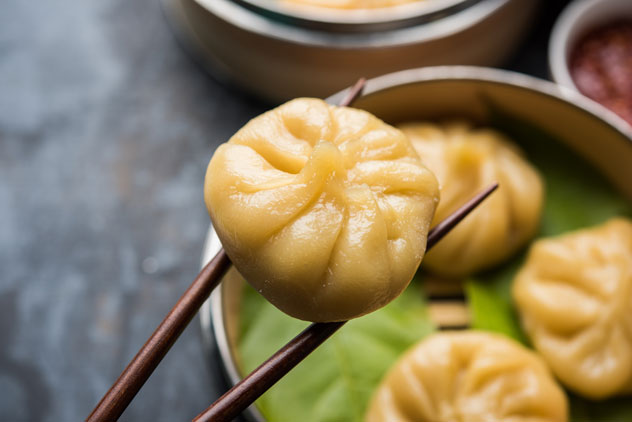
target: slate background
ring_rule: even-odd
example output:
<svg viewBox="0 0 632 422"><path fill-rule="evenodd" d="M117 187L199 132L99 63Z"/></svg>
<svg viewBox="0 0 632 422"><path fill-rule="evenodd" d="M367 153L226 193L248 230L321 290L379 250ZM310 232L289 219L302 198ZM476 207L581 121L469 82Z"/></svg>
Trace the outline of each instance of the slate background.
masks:
<svg viewBox="0 0 632 422"><path fill-rule="evenodd" d="M198 272L201 249L209 222L202 198L203 173L214 149L249 119L270 107L211 79L177 44L156 0L48 0L40 2L5 0L0 11L0 422L83 420ZM218 366L211 364L201 346L197 320L186 331L122 417L123 421L163 421L190 420L225 389ZM505 67L547 78L546 49L551 25L566 1L544 1L525 42Z"/></svg>

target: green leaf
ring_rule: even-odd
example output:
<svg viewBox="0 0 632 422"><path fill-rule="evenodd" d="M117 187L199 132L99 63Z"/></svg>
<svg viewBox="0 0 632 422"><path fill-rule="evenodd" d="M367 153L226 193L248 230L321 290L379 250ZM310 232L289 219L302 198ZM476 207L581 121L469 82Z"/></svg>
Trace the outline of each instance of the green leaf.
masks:
<svg viewBox="0 0 632 422"><path fill-rule="evenodd" d="M632 419L632 404L629 397L619 397L601 401L591 401L573 394L569 394L571 413L571 420L575 422L630 422Z"/></svg>
<svg viewBox="0 0 632 422"><path fill-rule="evenodd" d="M260 410L268 420L276 422L339 422L361 422L371 394L387 370L406 349L434 330L433 326L428 316L420 285L415 281L402 295L385 307L369 315L350 321L257 401ZM242 331L239 347L242 364L246 372L250 372L308 325L304 322L287 316L270 304L247 284L244 294L241 316Z"/></svg>
<svg viewBox="0 0 632 422"><path fill-rule="evenodd" d="M472 279L465 283L465 293L468 300L472 323L472 327L480 329L502 333L522 343L527 344L526 336L520 326L519 318L511 302L511 281L522 260L522 255L494 272L491 272L481 279Z"/></svg>

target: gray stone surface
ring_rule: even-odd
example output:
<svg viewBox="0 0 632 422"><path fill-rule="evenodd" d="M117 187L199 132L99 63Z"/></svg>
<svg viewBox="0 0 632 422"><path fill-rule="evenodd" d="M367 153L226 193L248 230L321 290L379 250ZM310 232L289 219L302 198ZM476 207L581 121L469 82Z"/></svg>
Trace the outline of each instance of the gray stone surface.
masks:
<svg viewBox="0 0 632 422"><path fill-rule="evenodd" d="M266 107L216 84L184 54L172 37L156 0L51 0L45 1L5 0L0 11L0 422L83 420L198 272L201 248L209 221L202 199L203 174L213 150L246 121ZM223 391L219 371L202 352L196 325L192 323L121 419L128 421L162 421L189 420ZM508 67L545 76L545 48L549 25L560 6L548 7L536 30Z"/></svg>
<svg viewBox="0 0 632 422"><path fill-rule="evenodd" d="M0 422L83 420L197 273L203 240L209 223L202 196L203 175L214 148L263 107L234 94L211 80L181 51L164 20L158 3L150 0L56 0L37 2L10 0L2 5L0 24ZM210 380L195 324L191 325L125 414L123 420L156 421L189 420L221 392Z"/></svg>

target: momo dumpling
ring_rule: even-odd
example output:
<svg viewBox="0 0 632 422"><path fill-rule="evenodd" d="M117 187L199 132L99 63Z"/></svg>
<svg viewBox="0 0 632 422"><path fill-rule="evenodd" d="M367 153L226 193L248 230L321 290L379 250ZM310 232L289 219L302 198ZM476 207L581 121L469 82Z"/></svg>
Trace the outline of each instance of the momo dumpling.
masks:
<svg viewBox="0 0 632 422"><path fill-rule="evenodd" d="M424 0L280 0L284 3L290 5L298 5L311 6L332 9L347 9L351 10L356 9L371 9L389 7L419 2Z"/></svg>
<svg viewBox="0 0 632 422"><path fill-rule="evenodd" d="M632 393L632 222L624 219L614 219L602 225L552 238L537 241L531 248L526 262L515 278L513 296L521 315L524 328L537 350L543 357L563 384L582 395L598 399L620 394Z"/></svg>
<svg viewBox="0 0 632 422"><path fill-rule="evenodd" d="M438 199L438 184L433 174L422 164L408 139L399 131L366 112L352 108L331 106L319 99L296 99L253 119L216 151L208 167L205 183L205 200L215 229L229 257L244 278L275 306L292 316L309 321L334 321L350 319L376 310L398 296L411 280L424 254L427 235Z"/></svg>
<svg viewBox="0 0 632 422"><path fill-rule="evenodd" d="M410 123L400 127L405 134L409 136L423 163L435 173L440 185L441 199L434 217L433 225L444 219L468 199L495 182L499 182L499 189L449 233L424 258L424 268L439 275L450 277L463 277L499 264L513 254L534 236L538 228L543 204L544 190L542 179L538 173L525 159L519 150L501 134L491 129L472 129L468 125L455 123L441 126L427 123Z"/></svg>
<svg viewBox="0 0 632 422"><path fill-rule="evenodd" d="M449 421L472 422L564 422L568 421L567 398L540 357L516 342L496 334L473 331L436 333L414 346L399 359L386 375L372 397L366 416L365 422L444 422Z"/></svg>

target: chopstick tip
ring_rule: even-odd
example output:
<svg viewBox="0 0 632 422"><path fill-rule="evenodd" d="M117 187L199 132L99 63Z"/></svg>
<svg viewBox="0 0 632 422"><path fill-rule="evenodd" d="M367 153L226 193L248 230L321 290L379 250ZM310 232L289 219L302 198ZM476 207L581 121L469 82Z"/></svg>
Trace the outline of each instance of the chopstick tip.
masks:
<svg viewBox="0 0 632 422"><path fill-rule="evenodd" d="M341 102L340 102L339 106L346 107L350 105L358 98L363 94L364 89L366 85L366 78L360 77L351 88L349 88L348 92Z"/></svg>
<svg viewBox="0 0 632 422"><path fill-rule="evenodd" d="M429 249L433 246L469 214L479 205L492 193L499 187L499 182L495 182L480 192L444 220L431 229L428 235L426 248Z"/></svg>

